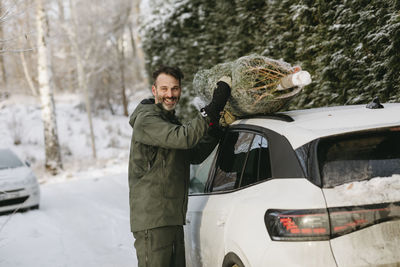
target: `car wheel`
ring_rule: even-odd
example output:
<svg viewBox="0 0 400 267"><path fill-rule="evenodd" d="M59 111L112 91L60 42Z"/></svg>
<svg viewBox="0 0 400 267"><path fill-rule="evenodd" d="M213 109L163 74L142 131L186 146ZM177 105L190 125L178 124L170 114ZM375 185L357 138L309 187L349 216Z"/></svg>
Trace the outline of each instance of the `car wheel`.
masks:
<svg viewBox="0 0 400 267"><path fill-rule="evenodd" d="M39 205L35 205L29 208L32 210L34 210L39 209Z"/></svg>
<svg viewBox="0 0 400 267"><path fill-rule="evenodd" d="M225 256L222 266L223 267L244 267L244 265L240 259L237 255L231 252Z"/></svg>

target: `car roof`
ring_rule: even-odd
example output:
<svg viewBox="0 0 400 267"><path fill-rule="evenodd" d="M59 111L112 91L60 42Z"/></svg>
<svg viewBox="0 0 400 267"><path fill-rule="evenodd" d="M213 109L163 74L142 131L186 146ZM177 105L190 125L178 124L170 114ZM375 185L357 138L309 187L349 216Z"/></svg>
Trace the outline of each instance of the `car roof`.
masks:
<svg viewBox="0 0 400 267"><path fill-rule="evenodd" d="M316 108L301 110L296 110L276 113L276 116L272 115L264 116L256 116L238 120L233 124L244 124L260 126L274 131L286 137L294 149L295 149L311 141L322 137L356 131L395 126L400 126L400 103L385 103L383 109L372 109L366 108L366 105L354 105Z"/></svg>

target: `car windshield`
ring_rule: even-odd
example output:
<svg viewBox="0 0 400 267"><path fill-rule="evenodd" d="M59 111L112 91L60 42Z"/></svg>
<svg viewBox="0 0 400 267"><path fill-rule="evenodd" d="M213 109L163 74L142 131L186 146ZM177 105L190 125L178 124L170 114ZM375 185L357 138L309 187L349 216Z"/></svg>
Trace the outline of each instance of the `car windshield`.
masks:
<svg viewBox="0 0 400 267"><path fill-rule="evenodd" d="M0 149L0 170L3 169L14 168L23 166L23 164L15 154L11 151L7 149Z"/></svg>
<svg viewBox="0 0 400 267"><path fill-rule="evenodd" d="M346 183L357 181L367 180L377 177L390 177L395 174L400 174L400 131L388 131L372 132L333 137L322 139L318 145L318 155L319 169L322 181L324 187L332 187Z"/></svg>

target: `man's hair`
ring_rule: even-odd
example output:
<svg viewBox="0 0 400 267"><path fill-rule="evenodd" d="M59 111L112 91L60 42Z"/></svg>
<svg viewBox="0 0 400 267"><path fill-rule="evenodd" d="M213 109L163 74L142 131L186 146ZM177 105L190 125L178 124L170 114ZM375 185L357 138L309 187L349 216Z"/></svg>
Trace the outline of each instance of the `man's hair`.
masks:
<svg viewBox="0 0 400 267"><path fill-rule="evenodd" d="M157 77L162 73L173 76L173 77L179 81L179 85L181 85L181 81L184 77L183 73L182 72L179 67L167 66L163 66L165 65L161 66L153 73L154 86L156 83Z"/></svg>

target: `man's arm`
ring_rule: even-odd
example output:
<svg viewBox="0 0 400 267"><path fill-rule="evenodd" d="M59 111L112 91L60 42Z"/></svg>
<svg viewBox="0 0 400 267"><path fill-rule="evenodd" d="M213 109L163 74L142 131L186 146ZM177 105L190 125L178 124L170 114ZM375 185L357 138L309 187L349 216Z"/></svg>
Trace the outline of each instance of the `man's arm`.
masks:
<svg viewBox="0 0 400 267"><path fill-rule="evenodd" d="M188 157L191 164L199 164L203 162L210 154L214 149L218 143L219 140L220 139L209 135L207 135L202 138L198 144L187 152Z"/></svg>
<svg viewBox="0 0 400 267"><path fill-rule="evenodd" d="M177 125L164 120L156 113L143 113L139 114L133 126L133 132L135 136L135 141L148 145L161 147L169 149L188 149L194 147L206 133L210 119L198 116L189 123L185 125Z"/></svg>
<svg viewBox="0 0 400 267"><path fill-rule="evenodd" d="M217 87L214 91L212 101L202 109L202 113L203 117L198 116L189 123L185 125L177 125L169 122L160 117L158 113L154 112L143 113L139 114L133 126L133 130L136 141L149 145L172 149L189 149L194 147L206 133L210 125L217 127L219 122L220 114L224 107L231 93L230 82L231 84L230 78L225 76L217 83Z"/></svg>

